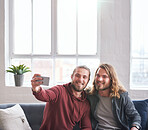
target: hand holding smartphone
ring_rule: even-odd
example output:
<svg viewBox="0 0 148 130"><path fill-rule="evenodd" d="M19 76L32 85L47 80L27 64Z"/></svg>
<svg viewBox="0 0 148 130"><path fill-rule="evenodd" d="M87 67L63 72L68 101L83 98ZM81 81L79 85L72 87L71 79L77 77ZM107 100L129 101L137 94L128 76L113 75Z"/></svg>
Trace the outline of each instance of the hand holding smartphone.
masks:
<svg viewBox="0 0 148 130"><path fill-rule="evenodd" d="M42 81L42 84L40 85L44 85L49 86L49 83L50 77L41 76L37 76L37 77L41 77L42 79L43 80L39 80L37 81Z"/></svg>

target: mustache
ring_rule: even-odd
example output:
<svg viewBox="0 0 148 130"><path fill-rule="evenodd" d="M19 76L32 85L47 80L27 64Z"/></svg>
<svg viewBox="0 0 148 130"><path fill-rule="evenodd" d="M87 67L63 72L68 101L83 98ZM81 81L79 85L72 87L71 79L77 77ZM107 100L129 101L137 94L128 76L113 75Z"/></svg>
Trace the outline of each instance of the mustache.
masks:
<svg viewBox="0 0 148 130"><path fill-rule="evenodd" d="M103 91L109 89L111 87L111 83L109 86L102 89L101 90L99 85L96 89L100 91ZM104 85L105 83L104 82L102 83L99 81L96 82L98 85L99 83ZM96 86L96 85L95 84L95 86Z"/></svg>
<svg viewBox="0 0 148 130"><path fill-rule="evenodd" d="M97 85L98 83L105 84L104 82L101 83L100 81L96 81Z"/></svg>
<svg viewBox="0 0 148 130"><path fill-rule="evenodd" d="M76 81L77 84L80 83L83 85L85 84L78 81Z"/></svg>

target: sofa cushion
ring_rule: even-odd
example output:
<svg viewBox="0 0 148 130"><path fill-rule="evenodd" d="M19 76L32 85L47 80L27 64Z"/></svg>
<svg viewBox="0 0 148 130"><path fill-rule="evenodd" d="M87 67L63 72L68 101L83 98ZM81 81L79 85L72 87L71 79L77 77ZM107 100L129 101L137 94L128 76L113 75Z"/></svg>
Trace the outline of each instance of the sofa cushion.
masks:
<svg viewBox="0 0 148 130"><path fill-rule="evenodd" d="M24 111L24 112L29 123L31 128L33 129L31 130L39 130L40 127L42 122L43 117L43 113L45 105L45 103L22 103L24 104L20 104L20 105Z"/></svg>
<svg viewBox="0 0 148 130"><path fill-rule="evenodd" d="M146 130L146 128L148 117L148 99L144 99L146 100L137 100L133 101L134 104L136 109L139 113L141 117L141 122L142 130Z"/></svg>
<svg viewBox="0 0 148 130"><path fill-rule="evenodd" d="M23 110L19 104L16 104L15 106L8 108L4 109L0 109L0 130L31 130L31 129L25 115Z"/></svg>

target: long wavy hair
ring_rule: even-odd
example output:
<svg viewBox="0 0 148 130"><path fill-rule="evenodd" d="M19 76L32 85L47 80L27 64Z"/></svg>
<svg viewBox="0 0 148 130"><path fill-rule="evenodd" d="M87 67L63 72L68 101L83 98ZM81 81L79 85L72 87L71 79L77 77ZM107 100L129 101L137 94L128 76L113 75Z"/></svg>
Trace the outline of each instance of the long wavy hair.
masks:
<svg viewBox="0 0 148 130"><path fill-rule="evenodd" d="M105 70L107 74L110 78L111 82L111 84L110 88L111 86L110 91L110 97L115 97L120 98L120 91L121 93L126 91L126 90L119 80L117 76L117 74L114 68L114 67L109 64L100 64L95 73L93 84L90 91L89 90L89 94L93 95L91 94L93 94L97 91L96 89L95 82L95 78L99 68L101 68Z"/></svg>

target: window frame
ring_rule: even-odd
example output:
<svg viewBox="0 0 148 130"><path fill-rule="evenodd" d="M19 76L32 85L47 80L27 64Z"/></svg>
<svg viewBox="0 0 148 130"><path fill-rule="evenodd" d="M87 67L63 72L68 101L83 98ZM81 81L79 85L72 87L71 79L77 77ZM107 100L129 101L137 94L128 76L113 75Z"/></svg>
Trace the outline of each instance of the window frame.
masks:
<svg viewBox="0 0 148 130"><path fill-rule="evenodd" d="M142 81L140 85L138 85L131 80L133 80L132 76L133 78L132 69L134 65L133 64L134 61L132 60L143 60L143 62L147 60L148 62L148 57L144 56L145 55L141 56L142 55L137 56L133 56L132 51L132 47L133 49L134 44L132 40L133 36L132 38L132 29L133 25L132 27L133 18L132 20L132 15L133 11L132 13L133 9L132 11L132 5L133 7L132 2L135 0L131 0L130 3L131 7L131 11L130 24L130 89L135 90L148 90L148 85L146 83L142 83ZM144 45L142 45L143 47L144 49ZM139 78L140 80L140 77Z"/></svg>
<svg viewBox="0 0 148 130"><path fill-rule="evenodd" d="M76 54L74 55L65 55L57 54L57 0L51 0L51 7L54 7L52 8L51 9L51 54L47 55L31 54L14 54L13 51L14 48L13 47L14 43L13 45L13 26L12 20L13 22L13 17L11 17L13 13L13 0L6 0L5 5L7 11L8 8L8 13L6 10L6 15L7 13L5 20L7 24L5 25L6 29L6 33L5 39L7 39L8 37L7 44L4 46L8 46L5 48L9 48L9 50L6 50L5 63L5 68L9 68L7 67L11 65L11 59L24 58L24 59L26 58L31 59L31 68L32 66L32 60L36 58L46 59L47 58L51 58L53 61L53 81L52 87L55 83L56 85L55 78L55 59L60 58L75 58L76 60L76 67L78 64L78 60L82 58L83 59L88 59L86 58L94 59L98 59L99 62L100 60L100 44L99 39L100 35L98 27L99 27L99 18L98 18L100 14L98 10L99 6L97 5L98 9L97 7L97 47L96 52L98 52L94 55L79 55L78 52L78 47L76 47ZM7 80L9 80L9 76L7 74L5 78ZM76 41L77 41L76 46L78 46L78 38L77 36ZM32 44L33 47L33 42L31 42ZM78 32L79 31L75 32L78 33ZM33 34L33 29L32 32ZM34 0L30 0L32 1ZM77 26L76 28L78 28ZM97 3L98 5L98 2ZM78 27L78 24L77 25ZM10 26L7 26L8 25Z"/></svg>

